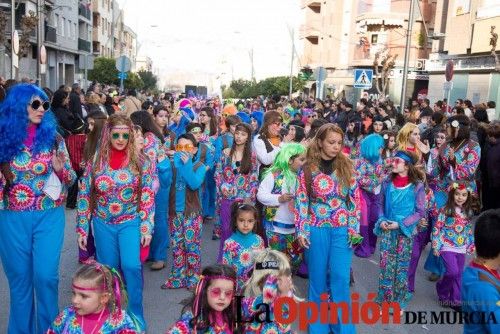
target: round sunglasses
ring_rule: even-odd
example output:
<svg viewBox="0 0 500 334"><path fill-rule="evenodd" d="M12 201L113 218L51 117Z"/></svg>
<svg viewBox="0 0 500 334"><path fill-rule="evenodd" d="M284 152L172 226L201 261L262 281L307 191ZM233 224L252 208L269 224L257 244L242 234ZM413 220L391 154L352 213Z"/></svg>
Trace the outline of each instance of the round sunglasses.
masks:
<svg viewBox="0 0 500 334"><path fill-rule="evenodd" d="M113 140L118 140L120 137L124 139L124 140L128 140L130 135L128 134L130 133L112 133L112 135L111 136Z"/></svg>
<svg viewBox="0 0 500 334"><path fill-rule="evenodd" d="M37 110L42 106L45 111L49 110L51 105L50 106L50 102L48 101L43 102L39 100L35 100L31 102L30 106L35 110Z"/></svg>

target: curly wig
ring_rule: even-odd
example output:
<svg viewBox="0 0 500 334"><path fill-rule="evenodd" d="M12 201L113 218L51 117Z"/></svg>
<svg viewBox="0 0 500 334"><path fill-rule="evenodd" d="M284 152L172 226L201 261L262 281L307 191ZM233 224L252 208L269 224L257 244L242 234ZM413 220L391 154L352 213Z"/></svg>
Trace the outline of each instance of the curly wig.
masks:
<svg viewBox="0 0 500 334"><path fill-rule="evenodd" d="M33 99L37 97L44 101L48 100L47 94L37 86L30 84L18 84L9 89L8 93L4 101L0 105L0 162L10 162L23 148L23 144L28 134L27 129L29 125L29 121L27 108ZM54 146L56 135L57 123L54 114L49 109L44 115L41 123L37 126L32 153L37 154Z"/></svg>

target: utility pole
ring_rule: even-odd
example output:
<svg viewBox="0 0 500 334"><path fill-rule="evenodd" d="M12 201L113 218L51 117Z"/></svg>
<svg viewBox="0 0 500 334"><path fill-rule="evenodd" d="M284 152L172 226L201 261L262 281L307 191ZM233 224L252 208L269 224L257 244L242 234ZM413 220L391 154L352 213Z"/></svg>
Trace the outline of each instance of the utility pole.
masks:
<svg viewBox="0 0 500 334"><path fill-rule="evenodd" d="M415 0L411 0L410 7L408 25L406 36L405 56L404 61L403 75L402 88L400 104L401 104L401 113L403 112L406 101L406 91L409 62L412 33L414 17Z"/></svg>
<svg viewBox="0 0 500 334"><path fill-rule="evenodd" d="M294 40L294 28L290 29L290 33L292 42L291 57L290 73L289 82L289 94L288 99L291 100L292 93L293 87L292 89L293 83L293 74L294 54L295 47Z"/></svg>
<svg viewBox="0 0 500 334"><path fill-rule="evenodd" d="M14 41L15 21L15 0L11 0L11 78L13 79L17 79L16 70L14 63L14 57L16 56L15 53L13 45L14 45L13 41Z"/></svg>
<svg viewBox="0 0 500 334"><path fill-rule="evenodd" d="M255 81L254 66L254 51L253 46L252 48L249 52L249 55L251 63L251 80L254 81Z"/></svg>
<svg viewBox="0 0 500 334"><path fill-rule="evenodd" d="M43 31L43 24L44 22L42 6L42 0L37 0L37 14L38 18L37 45L37 55L36 78L36 82L40 87L42 86L41 77L41 50L43 41L42 37Z"/></svg>

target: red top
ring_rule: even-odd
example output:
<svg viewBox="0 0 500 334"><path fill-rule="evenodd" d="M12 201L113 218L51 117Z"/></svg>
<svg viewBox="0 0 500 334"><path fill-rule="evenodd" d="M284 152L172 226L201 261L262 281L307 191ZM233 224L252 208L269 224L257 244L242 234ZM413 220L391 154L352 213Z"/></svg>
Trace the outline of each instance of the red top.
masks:
<svg viewBox="0 0 500 334"><path fill-rule="evenodd" d="M470 266L476 268L480 269L487 272L493 276L498 280L500 281L500 274L497 270L493 270L481 264L474 262L476 261L471 261Z"/></svg>
<svg viewBox="0 0 500 334"><path fill-rule="evenodd" d="M127 159L127 151L126 149L122 150L117 150L112 147L111 148L110 155L110 159L109 163L111 168L115 170L122 168L125 164Z"/></svg>
<svg viewBox="0 0 500 334"><path fill-rule="evenodd" d="M82 333L98 333L101 328L105 322L108 318L110 314L108 310L105 309L101 312L97 313L89 314L79 317L79 322L82 327Z"/></svg>
<svg viewBox="0 0 500 334"><path fill-rule="evenodd" d="M402 177L398 175L396 175L392 181L394 185L394 186L399 188L404 187L409 184L409 178L408 176Z"/></svg>

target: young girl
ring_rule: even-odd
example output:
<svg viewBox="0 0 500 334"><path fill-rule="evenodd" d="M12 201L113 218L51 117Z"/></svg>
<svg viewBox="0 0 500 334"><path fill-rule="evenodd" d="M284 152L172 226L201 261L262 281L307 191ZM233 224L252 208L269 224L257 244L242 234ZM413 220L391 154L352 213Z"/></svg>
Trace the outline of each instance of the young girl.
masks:
<svg viewBox="0 0 500 334"><path fill-rule="evenodd" d="M305 153L306 149L303 145L296 143L286 143L278 154L272 166L264 172L264 177L259 187L257 195L258 200L264 205L264 223L266 235L269 245L272 249L280 251L288 255L294 268L298 267L301 261L301 257L295 242L295 223L293 209L293 205L296 192L298 186L297 181L297 174L300 170L306 161Z"/></svg>
<svg viewBox="0 0 500 334"><path fill-rule="evenodd" d="M250 319L263 310L261 308L262 303L268 304L271 317L271 322L266 322L262 318L258 321L247 323L243 332L247 334L269 334L273 333L288 334L293 333L290 324L285 325L277 322L273 317L274 303L278 297L292 297L299 301L294 295L294 289L291 268L286 255L276 250L272 250L268 248L264 250L255 256L255 262L252 275L245 289L245 297L242 301L242 313L245 319ZM281 310L284 317L287 317L287 310Z"/></svg>
<svg viewBox="0 0 500 334"><path fill-rule="evenodd" d="M460 308L461 294L461 281L465 258L465 254L472 254L474 251L473 228L471 219L474 214L475 205L476 205L472 190L465 181L457 181L450 184L448 200L444 208L440 210L438 218L432 232L432 248L435 256L440 256L445 266L445 273L441 280L437 282L436 287L440 304L454 308Z"/></svg>
<svg viewBox="0 0 500 334"><path fill-rule="evenodd" d="M259 220L259 216L257 210L254 206L240 202L233 202L231 209L231 223L234 234L224 242L222 263L232 266L235 270L237 274L237 283L236 290L238 294L242 292L244 286L250 276L251 271L253 267L253 252L265 249L263 240L259 235L255 234L256 228L256 224Z"/></svg>
<svg viewBox="0 0 500 334"><path fill-rule="evenodd" d="M127 297L120 274L116 270L100 264L96 263L91 265L83 265L76 273L72 281L72 289L73 293L72 302L72 306L65 308L56 318L47 332L47 334L80 334L109 333L126 334L139 333L136 325L125 309Z"/></svg>
<svg viewBox="0 0 500 334"><path fill-rule="evenodd" d="M380 192L382 183L386 176L382 159L381 154L384 142L381 136L374 133L364 138L361 142L360 149L361 157L355 160L355 168L357 176L357 181L361 191L361 218L360 233L363 237L363 241L355 250L356 256L364 258L369 257L375 252L377 239L373 233L373 229L380 213Z"/></svg>
<svg viewBox="0 0 500 334"><path fill-rule="evenodd" d="M216 172L217 198L219 205L219 213L221 224L221 237L218 258L219 263L222 258L222 249L225 241L231 234L230 213L230 209L232 202L238 199L248 201L254 203L257 191L258 183L258 176L256 155L253 153L251 143L251 127L247 124L241 123L236 126L232 148L224 150L222 158L217 164Z"/></svg>
<svg viewBox="0 0 500 334"><path fill-rule="evenodd" d="M412 251L412 240L417 224L425 215L425 193L420 174L415 166L418 160L414 154L404 151L397 151L392 161L392 173L391 178L383 183L381 194L383 211L375 226L374 232L380 239L380 269L378 295L375 302L394 302L399 303L402 311L406 307L412 295L408 288L408 267Z"/></svg>
<svg viewBox="0 0 500 334"><path fill-rule="evenodd" d="M234 301L236 273L229 265L217 264L204 268L192 299L183 309L181 317L167 332L167 334L184 334L199 333L222 334L232 334L236 325L236 318L235 320L236 309Z"/></svg>
<svg viewBox="0 0 500 334"><path fill-rule="evenodd" d="M169 219L171 235L171 246L173 253L173 260L171 272L166 283L162 285L163 289L171 288L194 287L197 283L201 268L201 230L202 226L201 209L201 204L199 196L199 190L204 181L206 167L200 162L196 162L195 157L197 142L192 134L179 135L173 160L172 177L172 183L169 200Z"/></svg>

